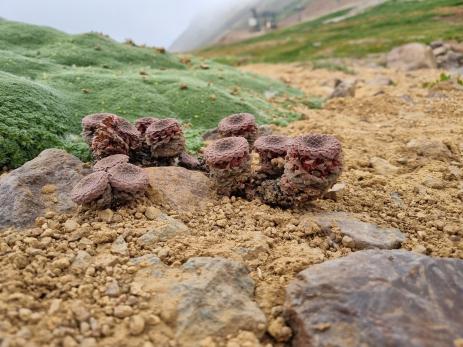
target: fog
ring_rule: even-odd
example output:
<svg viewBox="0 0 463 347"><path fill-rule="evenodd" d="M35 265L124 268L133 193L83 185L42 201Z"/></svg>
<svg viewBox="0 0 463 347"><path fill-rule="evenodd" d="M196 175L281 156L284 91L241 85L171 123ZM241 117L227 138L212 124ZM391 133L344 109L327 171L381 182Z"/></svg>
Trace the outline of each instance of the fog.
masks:
<svg viewBox="0 0 463 347"><path fill-rule="evenodd" d="M145 44L162 47L169 47L175 40L188 26L194 18L214 18L214 14L221 13L230 6L235 6L239 3L246 3L252 0L97 0L0 0L0 16L6 19L41 25L46 25L73 34L93 31L102 32L120 41L130 38L139 44Z"/></svg>

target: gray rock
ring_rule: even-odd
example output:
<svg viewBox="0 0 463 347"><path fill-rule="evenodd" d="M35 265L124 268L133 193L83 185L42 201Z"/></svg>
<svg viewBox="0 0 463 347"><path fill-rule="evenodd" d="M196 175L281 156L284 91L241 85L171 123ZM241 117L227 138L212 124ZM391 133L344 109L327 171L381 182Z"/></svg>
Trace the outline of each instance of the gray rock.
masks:
<svg viewBox="0 0 463 347"><path fill-rule="evenodd" d="M71 266L71 270L75 271L76 272L84 272L92 262L92 257L88 252L81 250L79 250L76 255Z"/></svg>
<svg viewBox="0 0 463 347"><path fill-rule="evenodd" d="M390 51L387 56L387 67L400 70L408 71L426 68L436 68L437 66L435 58L431 48L423 44L417 43L412 43L397 47Z"/></svg>
<svg viewBox="0 0 463 347"><path fill-rule="evenodd" d="M48 210L59 212L68 212L77 206L70 200L70 192L76 183L90 171L84 168L82 162L75 157L62 150L49 149L42 152L39 156L1 178L0 183L0 229L11 227L21 228L33 224L36 218Z"/></svg>
<svg viewBox="0 0 463 347"><path fill-rule="evenodd" d="M400 250L388 251L357 251L346 257L315 265L301 272L293 282L288 285L285 305L287 320L294 332L293 346L332 347L376 346L415 347L427 347L454 346L454 341L463 337L463 260L433 258L410 252Z"/></svg>
<svg viewBox="0 0 463 347"><path fill-rule="evenodd" d="M139 271L132 283L132 287L142 291L151 293L164 314L164 320L169 322L174 328L173 334L181 346L197 346L205 337L225 337L231 335L235 335L241 330L251 331L258 336L262 336L266 328L266 317L253 300L254 292L254 282L250 277L244 264L222 258L198 257L200 258L190 258L180 269L157 264Z"/></svg>
<svg viewBox="0 0 463 347"><path fill-rule="evenodd" d="M118 255L125 256L129 255L128 245L123 236L118 236L111 246L111 252Z"/></svg>
<svg viewBox="0 0 463 347"><path fill-rule="evenodd" d="M353 241L355 249L371 249L375 248L384 249L395 249L400 247L401 243L405 240L405 236L399 229L393 228L381 228L374 224L362 222L356 219L347 213L339 212L326 213L315 215L314 218L317 223L324 228L328 228L332 226L338 226L342 234L350 237Z"/></svg>
<svg viewBox="0 0 463 347"><path fill-rule="evenodd" d="M153 245L160 241L166 241L171 238L175 237L176 235L181 234L188 233L189 229L184 223L169 216L163 213L159 213L158 220L164 221L166 223L162 226L151 229L143 235L138 238L137 243L141 246L148 247Z"/></svg>

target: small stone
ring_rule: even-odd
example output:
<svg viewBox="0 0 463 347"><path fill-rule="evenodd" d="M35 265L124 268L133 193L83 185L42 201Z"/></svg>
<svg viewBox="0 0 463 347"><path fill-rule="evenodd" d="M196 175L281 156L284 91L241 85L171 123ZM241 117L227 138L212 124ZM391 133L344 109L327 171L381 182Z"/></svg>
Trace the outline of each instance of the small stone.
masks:
<svg viewBox="0 0 463 347"><path fill-rule="evenodd" d="M92 261L92 257L89 253L85 251L79 250L73 262L72 261L71 269L78 271L85 271Z"/></svg>
<svg viewBox="0 0 463 347"><path fill-rule="evenodd" d="M414 252L421 254L426 254L427 252L426 247L422 245L418 245L416 246L411 250Z"/></svg>
<svg viewBox="0 0 463 347"><path fill-rule="evenodd" d="M116 240L113 243L111 248L111 252L115 254L118 254L122 256L128 256L129 254L128 246L123 236L118 236Z"/></svg>
<svg viewBox="0 0 463 347"><path fill-rule="evenodd" d="M342 237L342 244L346 247L353 249L355 248L355 243L352 238L346 235Z"/></svg>
<svg viewBox="0 0 463 347"><path fill-rule="evenodd" d="M66 336L63 338L62 345L64 347L77 347L78 345L78 343L70 336Z"/></svg>
<svg viewBox="0 0 463 347"><path fill-rule="evenodd" d="M117 281L115 279L107 284L105 292L106 294L107 295L111 297L116 297L120 295L120 288Z"/></svg>
<svg viewBox="0 0 463 347"><path fill-rule="evenodd" d="M133 310L130 306L126 305L119 305L114 308L114 316L118 318L125 318L130 316L133 314Z"/></svg>
<svg viewBox="0 0 463 347"><path fill-rule="evenodd" d="M158 208L152 206L148 206L150 207L147 207L145 213L144 213L147 219L152 220L154 220L159 217L162 213Z"/></svg>
<svg viewBox="0 0 463 347"><path fill-rule="evenodd" d="M143 317L139 315L132 316L129 322L129 330L131 335L139 335L143 333L145 326L145 321Z"/></svg>
<svg viewBox="0 0 463 347"><path fill-rule="evenodd" d="M68 219L64 224L63 226L65 231L68 232L72 232L76 230L80 227L78 223L73 219Z"/></svg>
<svg viewBox="0 0 463 347"><path fill-rule="evenodd" d="M291 338L292 334L292 329L287 326L286 325L282 317L278 317L270 322L268 329L269 334L273 337L279 342L285 342L289 340Z"/></svg>
<svg viewBox="0 0 463 347"><path fill-rule="evenodd" d="M51 267L56 269L63 270L69 267L71 264L70 260L67 258L64 257L54 261L51 263Z"/></svg>
<svg viewBox="0 0 463 347"><path fill-rule="evenodd" d="M386 160L378 157L374 157L370 159L370 164L377 174L387 176L396 174L399 168L391 164Z"/></svg>
<svg viewBox="0 0 463 347"><path fill-rule="evenodd" d="M33 312L29 309L25 308L20 308L18 314L19 312L19 318L24 321L28 321L32 313Z"/></svg>
<svg viewBox="0 0 463 347"><path fill-rule="evenodd" d="M441 189L445 188L446 184L444 180L434 177L430 177L427 177L423 183L423 185L429 188L436 189Z"/></svg>
<svg viewBox="0 0 463 347"><path fill-rule="evenodd" d="M43 186L41 190L42 194L51 194L56 192L57 188L55 185L51 184L47 184Z"/></svg>
<svg viewBox="0 0 463 347"><path fill-rule="evenodd" d="M112 221L114 214L114 212L110 209L104 209L106 210L98 211L98 218L102 221L108 223L109 223Z"/></svg>
<svg viewBox="0 0 463 347"><path fill-rule="evenodd" d="M71 309L74 314L76 319L81 322L86 321L90 318L90 313L83 304L80 300L76 300L78 301L73 302L71 306Z"/></svg>
<svg viewBox="0 0 463 347"><path fill-rule="evenodd" d="M220 219L216 221L216 225L220 226L221 227L225 227L227 224L227 220L225 219Z"/></svg>

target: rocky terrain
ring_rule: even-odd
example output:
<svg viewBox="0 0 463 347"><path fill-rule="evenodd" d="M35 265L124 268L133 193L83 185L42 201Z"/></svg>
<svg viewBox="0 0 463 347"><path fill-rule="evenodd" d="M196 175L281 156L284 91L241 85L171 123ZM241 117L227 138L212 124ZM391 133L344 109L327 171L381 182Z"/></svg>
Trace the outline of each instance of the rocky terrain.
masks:
<svg viewBox="0 0 463 347"><path fill-rule="evenodd" d="M146 196L121 209L96 211L76 207L68 200L71 188L90 167L62 150L47 150L37 158L0 177L0 346L170 346L232 347L275 346L463 346L463 231L462 227L463 181L463 88L461 80L437 69L405 71L375 66L369 62L347 61L345 72L314 68L311 64L249 65L241 69L276 79L305 91L307 102L294 105L292 110L304 116L286 127L271 126L273 133L297 135L313 132L335 135L343 144L345 167L339 182L326 197L302 208L286 209L272 208L258 201L216 196L206 175L177 167L146 168L151 186ZM325 100L322 108L313 108L313 97ZM270 98L276 108L286 100Z"/></svg>

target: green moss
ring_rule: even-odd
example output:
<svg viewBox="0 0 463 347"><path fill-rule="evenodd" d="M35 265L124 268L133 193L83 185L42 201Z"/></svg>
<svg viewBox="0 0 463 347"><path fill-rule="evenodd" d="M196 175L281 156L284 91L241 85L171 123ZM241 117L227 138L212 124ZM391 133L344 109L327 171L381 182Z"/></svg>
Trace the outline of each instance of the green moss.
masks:
<svg viewBox="0 0 463 347"><path fill-rule="evenodd" d="M201 135L204 130L214 127L224 116L238 112L252 112L261 124L294 118L293 113L276 108L267 101L266 95L301 96L300 92L290 88L281 83L241 72L233 68L193 57L190 64L182 64L178 56L159 52L155 49L118 43L103 35L94 33L73 36L51 29L0 20L0 112L0 166L15 167L36 156L41 150L51 147L65 148L83 159L88 159L88 149L80 138L80 120L84 115L99 112L111 112L131 120L148 115L180 118L185 125L189 149L196 150L202 145Z"/></svg>

